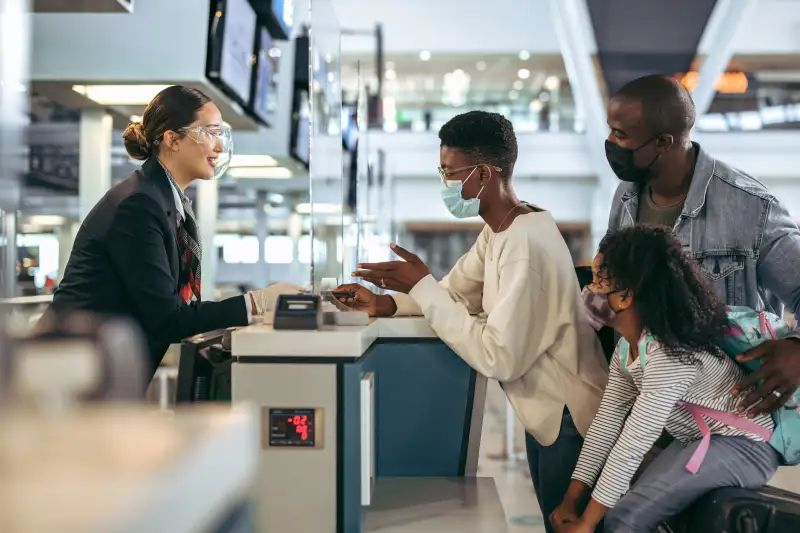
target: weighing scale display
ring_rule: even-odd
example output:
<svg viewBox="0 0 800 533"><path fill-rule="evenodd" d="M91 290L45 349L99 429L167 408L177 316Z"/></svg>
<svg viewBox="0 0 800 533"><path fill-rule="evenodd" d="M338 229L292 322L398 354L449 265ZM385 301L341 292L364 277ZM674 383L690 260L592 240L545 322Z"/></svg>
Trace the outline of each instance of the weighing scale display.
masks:
<svg viewBox="0 0 800 533"><path fill-rule="evenodd" d="M302 447L315 447L317 443L317 430L316 409L300 408L296 409L269 409L270 424L269 441L269 446Z"/></svg>

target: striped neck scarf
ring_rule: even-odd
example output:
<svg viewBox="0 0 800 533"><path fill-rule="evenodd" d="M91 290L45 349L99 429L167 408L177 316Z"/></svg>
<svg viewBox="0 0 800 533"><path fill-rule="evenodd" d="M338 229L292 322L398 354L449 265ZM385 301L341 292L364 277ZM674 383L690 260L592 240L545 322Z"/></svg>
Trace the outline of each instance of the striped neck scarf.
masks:
<svg viewBox="0 0 800 533"><path fill-rule="evenodd" d="M159 161L171 185L178 194L184 208L184 220L178 231L178 240L182 250L182 272L188 269L188 282L191 292L183 291L184 287L179 288L185 300L190 301L192 294L197 301L201 301L201 268L202 246L195 215L193 211L191 201L183 192L168 169Z"/></svg>

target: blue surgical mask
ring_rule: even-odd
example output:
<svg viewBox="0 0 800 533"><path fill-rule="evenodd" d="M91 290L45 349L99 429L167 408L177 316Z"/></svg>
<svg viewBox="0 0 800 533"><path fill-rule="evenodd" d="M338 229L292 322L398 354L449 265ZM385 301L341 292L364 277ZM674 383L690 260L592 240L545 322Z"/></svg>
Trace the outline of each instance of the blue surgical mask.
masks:
<svg viewBox="0 0 800 533"><path fill-rule="evenodd" d="M465 199L462 196L463 185L467 182L478 167L476 167L463 182L456 180L452 180L448 182L449 186L442 188L441 195L444 203L449 212L455 217L461 219L475 217L479 216L480 205L480 201L479 197L484 187L482 187L475 198Z"/></svg>

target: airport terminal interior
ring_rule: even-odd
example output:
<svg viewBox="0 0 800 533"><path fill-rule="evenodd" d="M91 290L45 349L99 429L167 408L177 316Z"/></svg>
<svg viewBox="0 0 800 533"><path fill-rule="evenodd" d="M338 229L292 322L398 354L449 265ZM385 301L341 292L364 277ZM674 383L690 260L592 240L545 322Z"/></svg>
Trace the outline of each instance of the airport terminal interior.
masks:
<svg viewBox="0 0 800 533"><path fill-rule="evenodd" d="M586 273L606 232L619 180L607 159L607 103L627 82L653 74L666 76L690 93L697 117L690 135L706 154L755 178L792 217L785 230L797 232L800 207L800 2L792 0L93 0L0 0L0 475L0 533L543 533L553 531L539 504L529 468L525 427L508 397L517 389L486 375L436 329L447 321L424 307L418 316L375 317L350 305L357 282L385 301L401 302L379 273L370 283L353 274L361 265L400 260L391 245L410 251L440 281L485 233L482 218L456 218L442 199L455 168L441 169L439 130L455 116L475 110L501 114L512 123L519 151L511 182L518 198L551 214L575 268ZM164 180L172 233L141 215L99 253L98 219L117 220L127 202L114 195L152 171ZM164 90L176 84L205 94L221 115L212 128L171 123L151 139L146 106ZM741 514L727 527L661 525L659 531L800 532L800 466L784 465L767 484L783 491L788 522L747 529ZM215 139L208 176L184 188L154 155L173 145L197 151L200 133ZM707 274L731 294L746 261L729 248ZM145 165L125 148L133 124L152 150ZM108 305L76 304L67 312L57 306L59 298L74 298L79 285ZM165 341L142 326L167 315L169 304L177 309L161 329L178 332ZM748 236L747 219L731 204L727 224ZM800 291L796 283L783 320L794 326ZM488 311L470 309L479 333ZM197 310L220 301L215 320ZM148 240L148 250L129 247L135 236ZM562 524L556 533L592 531ZM171 294L155 295L171 279Z"/></svg>

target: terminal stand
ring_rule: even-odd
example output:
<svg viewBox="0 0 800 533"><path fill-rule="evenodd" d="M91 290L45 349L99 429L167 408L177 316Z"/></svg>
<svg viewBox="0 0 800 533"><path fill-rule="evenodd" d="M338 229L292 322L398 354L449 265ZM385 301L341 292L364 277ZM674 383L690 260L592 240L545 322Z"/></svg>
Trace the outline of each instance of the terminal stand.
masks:
<svg viewBox="0 0 800 533"><path fill-rule="evenodd" d="M360 533L370 531L419 531L421 527L432 527L444 520L464 531L505 531L505 520L493 480L474 477L476 473L487 379L478 375L439 339L422 318L372 319L367 326L326 326L317 331L276 330L266 325L256 325L232 331L232 400L254 403L261 414L261 462L253 500L260 532L280 531Z"/></svg>

